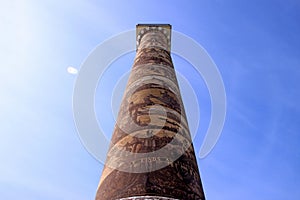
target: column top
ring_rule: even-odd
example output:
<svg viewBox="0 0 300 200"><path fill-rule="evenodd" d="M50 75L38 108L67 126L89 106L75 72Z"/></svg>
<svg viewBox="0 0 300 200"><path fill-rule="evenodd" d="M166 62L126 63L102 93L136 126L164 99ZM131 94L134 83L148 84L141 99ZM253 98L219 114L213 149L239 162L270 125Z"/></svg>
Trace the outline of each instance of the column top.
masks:
<svg viewBox="0 0 300 200"><path fill-rule="evenodd" d="M172 26L169 24L138 24L136 25L137 29L139 27L163 27L171 29Z"/></svg>
<svg viewBox="0 0 300 200"><path fill-rule="evenodd" d="M141 38L147 33L151 31L159 31L165 35L168 41L168 50L170 53L171 47L171 32L172 26L169 24L137 24L136 27L136 49L138 49L140 42Z"/></svg>

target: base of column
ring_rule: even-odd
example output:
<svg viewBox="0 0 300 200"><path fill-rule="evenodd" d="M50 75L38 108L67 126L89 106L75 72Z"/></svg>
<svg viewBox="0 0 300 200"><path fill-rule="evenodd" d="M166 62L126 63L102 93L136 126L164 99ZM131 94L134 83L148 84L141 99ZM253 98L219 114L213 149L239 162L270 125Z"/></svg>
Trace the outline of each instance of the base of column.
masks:
<svg viewBox="0 0 300 200"><path fill-rule="evenodd" d="M178 200L180 199L169 198L169 197L153 196L135 196L133 197L129 197L118 199L116 200Z"/></svg>

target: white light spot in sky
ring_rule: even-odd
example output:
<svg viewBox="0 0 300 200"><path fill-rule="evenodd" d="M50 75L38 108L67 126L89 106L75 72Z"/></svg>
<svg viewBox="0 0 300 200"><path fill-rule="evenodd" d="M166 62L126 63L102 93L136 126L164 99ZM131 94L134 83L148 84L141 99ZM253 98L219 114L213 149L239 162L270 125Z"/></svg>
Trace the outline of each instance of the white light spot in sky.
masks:
<svg viewBox="0 0 300 200"><path fill-rule="evenodd" d="M70 66L70 67L67 68L68 73L73 74L77 74L78 72L79 71L75 68Z"/></svg>

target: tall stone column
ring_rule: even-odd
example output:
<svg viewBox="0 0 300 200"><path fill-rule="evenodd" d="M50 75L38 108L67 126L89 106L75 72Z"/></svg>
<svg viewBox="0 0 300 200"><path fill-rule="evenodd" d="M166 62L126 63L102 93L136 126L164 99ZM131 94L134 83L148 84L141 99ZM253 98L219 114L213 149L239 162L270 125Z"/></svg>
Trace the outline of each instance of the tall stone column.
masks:
<svg viewBox="0 0 300 200"><path fill-rule="evenodd" d="M135 59L121 105L111 142L111 144L96 195L96 200L135 199L178 199L201 200L205 199L187 121L170 53L171 47L171 26L166 24L141 24L137 26L136 33L137 50Z"/></svg>

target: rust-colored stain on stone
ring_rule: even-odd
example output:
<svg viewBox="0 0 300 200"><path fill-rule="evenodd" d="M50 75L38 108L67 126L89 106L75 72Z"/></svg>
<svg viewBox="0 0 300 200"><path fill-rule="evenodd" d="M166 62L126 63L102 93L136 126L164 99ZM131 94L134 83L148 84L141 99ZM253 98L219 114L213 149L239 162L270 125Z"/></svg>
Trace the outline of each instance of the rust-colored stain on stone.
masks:
<svg viewBox="0 0 300 200"><path fill-rule="evenodd" d="M201 200L205 199L197 164L184 109L170 53L171 45L171 25L153 25L137 25L137 51L136 56L126 88L125 92L118 116L117 123L111 141L111 146L107 156L107 159L98 188L96 196L96 200L136 199L178 199ZM140 156L129 157L126 152L136 155L144 155ZM154 154L161 149L162 153ZM160 165L164 167L157 168Z"/></svg>

